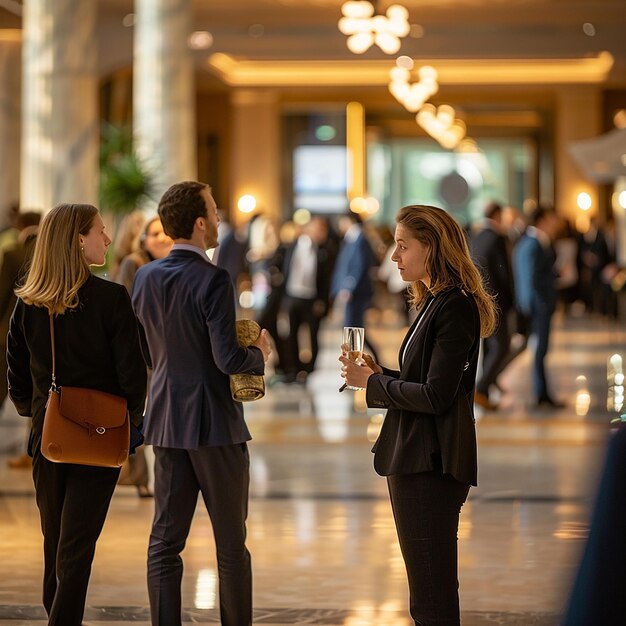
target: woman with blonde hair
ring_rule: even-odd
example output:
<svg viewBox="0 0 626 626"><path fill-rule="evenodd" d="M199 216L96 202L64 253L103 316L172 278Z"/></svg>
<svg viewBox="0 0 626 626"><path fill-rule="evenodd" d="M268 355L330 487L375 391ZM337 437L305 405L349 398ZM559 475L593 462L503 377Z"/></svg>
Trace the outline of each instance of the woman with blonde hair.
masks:
<svg viewBox="0 0 626 626"><path fill-rule="evenodd" d="M410 612L416 626L456 626L460 624L458 591L457 536L460 510L467 497L470 486L477 484L477 457L473 402L480 338L494 332L496 313L492 297L486 292L479 273L471 260L464 232L457 222L441 208L415 205L402 208L396 217L395 248L392 258L405 281L409 282L412 304L417 310L417 317L401 345L398 371L381 367L367 354L362 363L355 363L342 356L342 373L348 385L366 388L367 406L387 409L387 414L373 451L375 471L386 477L398 536L407 571L410 591Z"/></svg>
<svg viewBox="0 0 626 626"><path fill-rule="evenodd" d="M52 209L42 220L29 272L23 285L16 290L18 300L11 319L7 343L9 395L19 414L32 418L28 450L33 459L33 476L44 541L43 603L51 626L81 626L89 578L97 540L103 526L120 469L51 462L44 457L40 450L45 409L52 376L52 350L50 316L54 318L56 384L90 388L125 397L132 422L137 426L141 424L146 392L146 370L140 351L136 321L127 292L123 287L91 275L90 265L103 266L106 251L111 243L98 210L87 204L63 204Z"/></svg>

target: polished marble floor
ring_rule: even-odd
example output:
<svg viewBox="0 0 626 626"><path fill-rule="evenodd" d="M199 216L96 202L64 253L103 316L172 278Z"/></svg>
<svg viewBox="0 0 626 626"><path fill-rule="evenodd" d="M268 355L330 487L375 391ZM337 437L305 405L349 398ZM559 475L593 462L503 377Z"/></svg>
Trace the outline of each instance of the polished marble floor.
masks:
<svg viewBox="0 0 626 626"><path fill-rule="evenodd" d="M405 574L395 534L384 480L373 472L369 449L383 416L365 408L360 393L336 393L340 382L336 348L341 330L331 321L325 325L318 369L304 385L277 385L268 390L266 398L247 407L247 417L254 439L251 445L251 496L248 529L254 569L255 624L323 624L353 626L409 626ZM586 537L590 509L612 419L619 413L620 396L608 399L618 406L607 408L607 360L612 354L626 355L626 331L617 324L581 316L557 320L548 368L555 392L568 406L558 411L536 411L530 406L529 350L522 354L502 376L503 394L498 412L478 413L480 486L472 491L462 513L460 532L460 582L464 626L556 626ZM24 424L8 406L0 417L0 624L16 626L45 624L40 602L41 540L29 471L8 469L5 460L23 444ZM98 549L91 580L85 624L149 624L145 572L146 546L152 515L152 500L138 498L131 487L118 487ZM183 584L185 623L219 623L216 611L216 567L211 529L205 510L199 505L184 556L185 570ZM403 331L392 317L374 318L368 332L381 350L385 362L392 366Z"/></svg>

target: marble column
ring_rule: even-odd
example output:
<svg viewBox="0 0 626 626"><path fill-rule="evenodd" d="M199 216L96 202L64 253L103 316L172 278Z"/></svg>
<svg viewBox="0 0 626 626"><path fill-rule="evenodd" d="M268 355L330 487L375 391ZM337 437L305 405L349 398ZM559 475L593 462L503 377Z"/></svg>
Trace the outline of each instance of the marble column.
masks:
<svg viewBox="0 0 626 626"><path fill-rule="evenodd" d="M175 182L195 179L197 174L194 75L193 59L187 43L191 28L191 0L135 0L135 20L133 95L133 128L136 150L153 176L153 197L156 202L168 187Z"/></svg>
<svg viewBox="0 0 626 626"><path fill-rule="evenodd" d="M21 30L0 30L0 226L6 226L9 207L19 201L20 187L19 177L20 173L20 109L21 99L20 95L21 83Z"/></svg>
<svg viewBox="0 0 626 626"><path fill-rule="evenodd" d="M586 179L569 151L569 143L574 141L593 138L601 134L601 90L593 85L558 87L557 94L556 125L556 140L555 197L557 210L573 222L583 228L589 217L598 214L598 188L596 184ZM592 207L586 214L577 207L577 197L580 192L589 193L592 199Z"/></svg>
<svg viewBox="0 0 626 626"><path fill-rule="evenodd" d="M232 116L233 130L231 172L231 205L236 223L240 223L250 218L236 211L237 201L242 195L251 194L257 199L257 212L261 212L275 219L278 224L281 220L280 175L280 111L276 94L268 91L241 90L233 92L232 99L233 109Z"/></svg>
<svg viewBox="0 0 626 626"><path fill-rule="evenodd" d="M72 0L25 0L23 15L22 132L20 206L45 211L62 202L96 203L98 186L98 149L99 127L98 116L97 39L95 35L97 3Z"/></svg>

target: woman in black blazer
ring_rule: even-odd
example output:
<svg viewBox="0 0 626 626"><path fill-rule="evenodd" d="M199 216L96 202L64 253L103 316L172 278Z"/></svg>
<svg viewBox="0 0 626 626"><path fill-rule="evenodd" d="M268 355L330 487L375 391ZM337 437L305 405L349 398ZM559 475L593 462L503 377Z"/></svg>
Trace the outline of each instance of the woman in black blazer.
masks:
<svg viewBox="0 0 626 626"><path fill-rule="evenodd" d="M20 415L32 417L28 449L33 459L33 475L44 540L43 603L49 617L49 626L81 626L89 578L97 540L103 526L120 469L49 462L41 453L40 449L46 401L51 382L52 362L49 315L54 314L57 384L91 388L126 397L132 423L141 425L146 390L146 370L140 351L136 321L126 288L91 275L89 265L104 265L105 253L111 242L97 209L89 205L59 205L47 214L42 221L29 272L24 285L15 291L18 299L10 324L7 346L9 394Z"/></svg>
<svg viewBox="0 0 626 626"><path fill-rule="evenodd" d="M463 230L450 215L441 209L427 206L409 206L400 210L396 220L394 259L403 279L411 284L412 304L419 312L399 351L400 371L380 367L369 355L364 355L364 363L356 364L341 356L342 374L349 385L366 388L367 406L388 409L379 437L374 447L374 467L379 474L386 476L400 545L407 570L410 590L410 612L416 626L456 626L460 624L457 569L457 535L460 510L472 485L477 485L477 462L473 402L480 338L493 332L496 320L495 306L471 260Z"/></svg>

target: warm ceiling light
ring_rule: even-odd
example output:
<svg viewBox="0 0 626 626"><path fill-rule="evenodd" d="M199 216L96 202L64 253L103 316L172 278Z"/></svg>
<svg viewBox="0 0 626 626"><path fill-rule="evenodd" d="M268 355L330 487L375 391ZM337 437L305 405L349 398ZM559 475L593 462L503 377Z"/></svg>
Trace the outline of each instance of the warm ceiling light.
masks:
<svg viewBox="0 0 626 626"><path fill-rule="evenodd" d="M191 49L198 50L205 50L211 47L213 44L214 39L212 34L207 31L195 31L189 36L188 40L188 44Z"/></svg>
<svg viewBox="0 0 626 626"><path fill-rule="evenodd" d="M457 147L466 134L466 126L463 121L455 117L455 109L449 105L441 105L437 108L431 104L425 104L416 116L417 123L432 137L442 145L445 149L453 149Z"/></svg>
<svg viewBox="0 0 626 626"><path fill-rule="evenodd" d="M580 209L584 211L588 211L592 205L592 200L590 195L586 192L580 192L577 197L577 204Z"/></svg>
<svg viewBox="0 0 626 626"><path fill-rule="evenodd" d="M437 71L433 68L429 66L423 66L418 71L419 81L410 85L410 77L409 64L406 59L410 62L412 68L413 60L409 57L400 57L396 62L396 66L390 70L390 75L391 81L389 85L389 90L400 103L404 105L407 110L414 113L418 111L430 97L438 91L437 75Z"/></svg>
<svg viewBox="0 0 626 626"><path fill-rule="evenodd" d="M250 213L254 211L256 207L257 203L256 199L253 195L249 194L245 194L239 198L237 205L239 210L243 213Z"/></svg>
<svg viewBox="0 0 626 626"><path fill-rule="evenodd" d="M590 37L592 37L596 35L596 30L595 26L591 23L589 22L585 22L587 23L584 23L582 28L584 33L585 34Z"/></svg>
<svg viewBox="0 0 626 626"><path fill-rule="evenodd" d="M411 27L408 21L409 14L406 8L400 5L391 5L387 10L386 15L374 15L375 10L373 4L366 0L350 0L342 5L342 17L338 23L338 27L341 32L348 36L347 45L350 51L360 55L375 43L385 54L394 54L400 49L401 39L409 34Z"/></svg>

